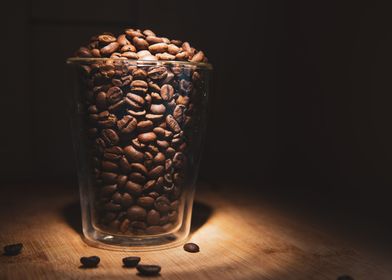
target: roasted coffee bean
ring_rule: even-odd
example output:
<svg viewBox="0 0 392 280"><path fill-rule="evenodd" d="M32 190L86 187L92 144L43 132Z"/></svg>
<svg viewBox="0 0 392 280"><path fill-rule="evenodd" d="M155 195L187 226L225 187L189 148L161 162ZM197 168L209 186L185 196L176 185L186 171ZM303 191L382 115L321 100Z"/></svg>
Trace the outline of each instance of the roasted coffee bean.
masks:
<svg viewBox="0 0 392 280"><path fill-rule="evenodd" d="M132 256L130 257L126 257L122 259L122 260L124 267L131 268L136 267L140 261L141 259L140 257Z"/></svg>
<svg viewBox="0 0 392 280"><path fill-rule="evenodd" d="M165 153L167 157L172 158L176 152L176 150L171 147L168 147L165 152Z"/></svg>
<svg viewBox="0 0 392 280"><path fill-rule="evenodd" d="M156 185L156 180L149 180L143 187L143 191L151 191Z"/></svg>
<svg viewBox="0 0 392 280"><path fill-rule="evenodd" d="M96 267L99 263L100 262L100 258L97 256L91 256L89 257L81 257L80 261L82 264L84 268L91 268Z"/></svg>
<svg viewBox="0 0 392 280"><path fill-rule="evenodd" d="M76 54L77 56L87 58L91 57L92 55L89 49L85 47L80 47L82 48L79 48Z"/></svg>
<svg viewBox="0 0 392 280"><path fill-rule="evenodd" d="M139 106L143 106L145 102L145 99L143 98L139 95L131 93L128 93L126 97L135 103Z"/></svg>
<svg viewBox="0 0 392 280"><path fill-rule="evenodd" d="M164 171L164 166L160 165L159 165L155 167L148 172L148 176L151 178L155 179L163 175Z"/></svg>
<svg viewBox="0 0 392 280"><path fill-rule="evenodd" d="M125 134L129 134L133 132L136 129L137 125L137 121L134 117L127 115L117 122L117 126L120 131Z"/></svg>
<svg viewBox="0 0 392 280"><path fill-rule="evenodd" d="M185 251L192 253L196 253L200 251L200 249L198 245L194 243L185 243L183 247Z"/></svg>
<svg viewBox="0 0 392 280"><path fill-rule="evenodd" d="M110 161L102 161L102 169L105 171L117 171L119 166L115 163Z"/></svg>
<svg viewBox="0 0 392 280"><path fill-rule="evenodd" d="M131 206L127 211L128 218L133 221L142 221L146 219L147 214L145 209L137 205L133 205L135 206Z"/></svg>
<svg viewBox="0 0 392 280"><path fill-rule="evenodd" d="M145 36L156 36L154 32L151 30L147 29L142 32Z"/></svg>
<svg viewBox="0 0 392 280"><path fill-rule="evenodd" d="M141 275L148 276L154 276L159 274L161 270L161 267L158 265L140 265L140 264L136 267L138 271Z"/></svg>
<svg viewBox="0 0 392 280"><path fill-rule="evenodd" d="M138 138L140 142L145 143L150 143L156 140L156 136L155 133L151 132L146 132L148 133L142 133L138 135Z"/></svg>
<svg viewBox="0 0 392 280"><path fill-rule="evenodd" d="M125 34L122 34L117 37L117 41L120 45L121 46L131 45L130 41L127 39ZM136 51L136 47L135 49L132 51Z"/></svg>
<svg viewBox="0 0 392 280"><path fill-rule="evenodd" d="M122 233L126 233L124 232L128 231L130 224L130 220L126 218L121 222L121 223L119 228Z"/></svg>
<svg viewBox="0 0 392 280"><path fill-rule="evenodd" d="M145 197L139 197L137 201L137 204L142 207L146 208L150 208L154 206L154 200L153 198L148 196L143 196Z"/></svg>
<svg viewBox="0 0 392 280"><path fill-rule="evenodd" d="M117 175L116 173L108 172L102 172L101 176L104 182L108 183L109 184L115 184L116 182Z"/></svg>
<svg viewBox="0 0 392 280"><path fill-rule="evenodd" d="M165 155L163 153L159 152L160 153L157 153L155 157L153 159L154 163L157 164L164 164L166 160Z"/></svg>
<svg viewBox="0 0 392 280"><path fill-rule="evenodd" d="M185 112L186 108L185 106L180 104L176 106L173 112L173 116L179 124L182 124L184 120L185 116Z"/></svg>
<svg viewBox="0 0 392 280"><path fill-rule="evenodd" d="M140 184L144 184L144 183L146 180L145 176L138 172L134 172L132 173L127 177L132 181Z"/></svg>
<svg viewBox="0 0 392 280"><path fill-rule="evenodd" d="M159 212L153 209L148 212L146 220L149 225L159 225L160 221L160 216ZM151 199L154 201L152 198Z"/></svg>
<svg viewBox="0 0 392 280"><path fill-rule="evenodd" d="M105 142L107 145L111 146L115 145L119 142L119 138L117 134L114 130L110 129L103 129L101 135L102 133L102 138Z"/></svg>
<svg viewBox="0 0 392 280"><path fill-rule="evenodd" d="M177 46L174 44L169 44L167 49L168 53L169 53L175 56L175 55L179 53L181 49Z"/></svg>
<svg viewBox="0 0 392 280"><path fill-rule="evenodd" d="M107 108L106 97L106 93L104 92L99 92L96 97L96 106L101 110L105 110Z"/></svg>
<svg viewBox="0 0 392 280"><path fill-rule="evenodd" d="M167 149L169 146L170 145L168 141L162 140L157 140L156 143L157 141L157 146L163 150Z"/></svg>
<svg viewBox="0 0 392 280"><path fill-rule="evenodd" d="M107 56L111 54L117 50L120 46L117 42L113 42L100 49L101 56L102 55L103 55Z"/></svg>
<svg viewBox="0 0 392 280"><path fill-rule="evenodd" d="M155 43L157 44L153 44L148 47L149 51L153 54L162 53L167 51L168 47L169 46L165 43Z"/></svg>
<svg viewBox="0 0 392 280"><path fill-rule="evenodd" d="M169 199L165 196L159 196L155 201L154 205L157 210L161 212L166 212L170 210L170 203Z"/></svg>
<svg viewBox="0 0 392 280"><path fill-rule="evenodd" d="M108 211L120 211L121 209L121 205L115 203L109 202L104 205L104 209Z"/></svg>
<svg viewBox="0 0 392 280"><path fill-rule="evenodd" d="M188 94L192 91L193 87L192 83L190 81L183 79L180 82L180 92L184 94Z"/></svg>
<svg viewBox="0 0 392 280"><path fill-rule="evenodd" d="M116 161L120 159L123 154L123 152L122 148L117 146L113 146L113 147L108 148L104 150L104 152L103 157L108 160L112 161Z"/></svg>
<svg viewBox="0 0 392 280"><path fill-rule="evenodd" d="M137 119L139 119L144 116L146 115L146 111L145 110L137 111L131 110L127 110L128 114L129 114Z"/></svg>
<svg viewBox="0 0 392 280"><path fill-rule="evenodd" d="M135 221L131 222L131 227L135 229L139 229L143 230L146 229L147 226L145 222L141 221Z"/></svg>
<svg viewBox="0 0 392 280"><path fill-rule="evenodd" d="M135 80L146 80L147 76L147 72L144 70L140 68L139 68L132 70L132 76L133 76Z"/></svg>
<svg viewBox="0 0 392 280"><path fill-rule="evenodd" d="M166 110L165 106L162 104L152 104L150 107L150 111L154 114L164 114Z"/></svg>
<svg viewBox="0 0 392 280"><path fill-rule="evenodd" d="M139 184L135 183L131 181L128 181L125 185L124 187L126 191L130 193L132 195L137 195L141 193L142 191L142 186Z"/></svg>
<svg viewBox="0 0 392 280"><path fill-rule="evenodd" d="M156 56L158 60L175 60L176 57L175 56L165 52L163 53L158 53L154 56ZM166 80L163 82L167 83L168 82L167 77ZM169 72L167 76L168 78L169 76ZM171 80L173 77L170 78L170 79Z"/></svg>
<svg viewBox="0 0 392 280"><path fill-rule="evenodd" d="M134 37L132 40L134 45L135 45L137 49L142 50L148 49L149 45L149 43L145 40L142 38L138 37Z"/></svg>
<svg viewBox="0 0 392 280"><path fill-rule="evenodd" d="M132 163L131 166L132 170L136 172L138 172L144 175L145 175L149 172L148 171L144 165L139 163Z"/></svg>
<svg viewBox="0 0 392 280"><path fill-rule="evenodd" d="M130 37L130 38L137 37L144 37L144 36L140 31L132 29L126 29L125 31L126 35Z"/></svg>
<svg viewBox="0 0 392 280"><path fill-rule="evenodd" d="M109 44L109 43L117 41L116 40L116 38L115 37L110 35L105 34L103 35L98 36L98 41L105 44Z"/></svg>
<svg viewBox="0 0 392 280"><path fill-rule="evenodd" d="M107 101L111 104L117 103L117 102L121 100L123 96L123 93L120 87L114 86L115 87L111 87L107 92Z"/></svg>
<svg viewBox="0 0 392 280"><path fill-rule="evenodd" d="M144 121L140 121L137 126L138 130L138 131L143 132L147 132L152 130L153 128L153 122L150 120L146 120Z"/></svg>
<svg viewBox="0 0 392 280"><path fill-rule="evenodd" d="M200 51L194 55L190 61L193 62L202 62L204 58L204 53L201 51Z"/></svg>
<svg viewBox="0 0 392 280"><path fill-rule="evenodd" d="M121 158L119 160L119 165L121 169L124 173L128 173L132 171L132 167L130 163L128 161L125 156L121 156Z"/></svg>
<svg viewBox="0 0 392 280"><path fill-rule="evenodd" d="M162 227L160 226L150 226L146 228L146 233L149 234L153 235L163 233L164 231Z"/></svg>
<svg viewBox="0 0 392 280"><path fill-rule="evenodd" d="M189 56L189 54L187 52L183 51L181 52L180 52L175 55L176 59L181 61L186 60Z"/></svg>
<svg viewBox="0 0 392 280"><path fill-rule="evenodd" d="M120 204L125 208L127 208L131 206L134 202L133 197L129 194L128 193L124 193L122 196Z"/></svg>
<svg viewBox="0 0 392 280"><path fill-rule="evenodd" d="M13 244L7 245L3 247L4 253L4 255L10 256L14 256L19 254L22 251L23 245L22 243L15 243L17 244Z"/></svg>
<svg viewBox="0 0 392 280"><path fill-rule="evenodd" d="M174 155L173 160L173 166L176 168L180 169L185 166L186 159L185 155L181 152L178 152Z"/></svg>
<svg viewBox="0 0 392 280"><path fill-rule="evenodd" d="M122 197L121 193L117 192L115 192L112 196L111 198L114 203L117 204L121 204L122 198Z"/></svg>
<svg viewBox="0 0 392 280"><path fill-rule="evenodd" d="M167 71L166 67L155 67L148 71L148 75L151 79L155 80L159 80L164 79L167 75Z"/></svg>
<svg viewBox="0 0 392 280"><path fill-rule="evenodd" d="M135 149L132 145L130 145L124 148L124 152L129 162L142 162L144 158L144 154Z"/></svg>
<svg viewBox="0 0 392 280"><path fill-rule="evenodd" d="M146 40L149 44L154 45L152 44L164 43L164 39L160 37L152 36L151 35L146 37ZM149 48L150 50L151 45Z"/></svg>
<svg viewBox="0 0 392 280"><path fill-rule="evenodd" d="M156 122L160 121L163 117L165 115L161 114L163 115L151 114L147 114L145 115L146 119L150 120L154 122Z"/></svg>
<svg viewBox="0 0 392 280"><path fill-rule="evenodd" d="M172 115L167 115L166 118L166 123L171 130L175 133L179 133L181 130L180 126L176 120Z"/></svg>

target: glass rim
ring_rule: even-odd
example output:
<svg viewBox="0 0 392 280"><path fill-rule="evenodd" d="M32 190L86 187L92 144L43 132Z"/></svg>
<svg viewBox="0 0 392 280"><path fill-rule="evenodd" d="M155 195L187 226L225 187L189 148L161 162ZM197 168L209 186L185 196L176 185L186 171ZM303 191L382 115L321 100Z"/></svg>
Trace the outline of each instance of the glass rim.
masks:
<svg viewBox="0 0 392 280"><path fill-rule="evenodd" d="M205 69L212 70L213 68L212 64L204 62L176 61L178 60L146 60L134 59L112 58L108 58L110 57L104 58L87 58L75 57L71 57L66 60L67 65L68 64L77 64L83 62L89 62L91 63L97 61L95 62L112 61L126 61L130 63L135 65L146 66L169 65L174 66L172 65L177 65L196 66L194 67Z"/></svg>

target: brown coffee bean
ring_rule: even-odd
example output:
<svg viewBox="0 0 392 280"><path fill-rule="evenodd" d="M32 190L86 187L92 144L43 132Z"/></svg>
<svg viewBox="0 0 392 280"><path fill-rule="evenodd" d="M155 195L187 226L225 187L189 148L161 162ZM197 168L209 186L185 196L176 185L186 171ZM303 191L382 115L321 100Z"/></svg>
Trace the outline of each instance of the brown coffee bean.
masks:
<svg viewBox="0 0 392 280"><path fill-rule="evenodd" d="M114 114L110 114L109 111L104 111L99 114L98 115L98 119L97 123L100 124L98 125L104 128L110 128L115 126L117 121L117 119L115 115Z"/></svg>
<svg viewBox="0 0 392 280"><path fill-rule="evenodd" d="M162 165L158 165L148 172L148 176L151 178L155 179L163 175L164 171L164 167Z"/></svg>
<svg viewBox="0 0 392 280"><path fill-rule="evenodd" d="M121 56L122 57L124 57L128 59L138 59L138 57L136 53L131 51L126 51L122 53Z"/></svg>
<svg viewBox="0 0 392 280"><path fill-rule="evenodd" d="M182 124L184 120L185 116L186 107L185 106L180 104L176 106L173 112L173 116L179 124Z"/></svg>
<svg viewBox="0 0 392 280"><path fill-rule="evenodd" d="M125 115L121 120L117 121L117 126L120 131L125 134L129 134L133 132L136 128L137 126L137 120L133 117L129 115Z"/></svg>
<svg viewBox="0 0 392 280"><path fill-rule="evenodd" d="M115 192L116 192L117 189L117 185L115 184L111 184L113 185L104 185L106 186L102 187L101 192L101 196L108 197L106 196L110 196Z"/></svg>
<svg viewBox="0 0 392 280"><path fill-rule="evenodd" d="M117 204L121 204L122 198L122 197L121 193L117 192L115 192L112 196L111 198L114 203Z"/></svg>
<svg viewBox="0 0 392 280"><path fill-rule="evenodd" d="M127 95L127 99L128 98L139 105L139 106L143 106L145 103L145 99L139 95L132 93L128 93Z"/></svg>
<svg viewBox="0 0 392 280"><path fill-rule="evenodd" d="M164 150L168 148L170 144L169 143L168 141L162 140L157 140L156 143L157 141L157 145L160 149L164 151Z"/></svg>
<svg viewBox="0 0 392 280"><path fill-rule="evenodd" d="M134 205L129 208L128 207L127 214L128 218L133 221L142 221L146 219L147 214L145 209L137 205Z"/></svg>
<svg viewBox="0 0 392 280"><path fill-rule="evenodd" d="M98 58L102 56L101 55L99 49L93 48L91 51L91 55L94 57Z"/></svg>
<svg viewBox="0 0 392 280"><path fill-rule="evenodd" d="M171 39L173 40L170 40L171 43L179 47L183 45L182 44L183 42L179 40Z"/></svg>
<svg viewBox="0 0 392 280"><path fill-rule="evenodd" d="M108 44L112 42L115 42L116 40L116 38L110 35L105 34L103 35L99 35L98 37L98 41L102 43Z"/></svg>
<svg viewBox="0 0 392 280"><path fill-rule="evenodd" d="M105 142L107 144L111 146L115 145L119 142L119 138L116 132L112 129L103 129L101 133L102 134L102 138Z"/></svg>
<svg viewBox="0 0 392 280"><path fill-rule="evenodd" d="M151 79L156 80L160 80L166 78L167 74L167 70L166 67L153 67L149 72L148 70L148 75Z"/></svg>
<svg viewBox="0 0 392 280"><path fill-rule="evenodd" d="M120 211L121 209L121 205L110 202L109 202L104 205L104 209L107 211Z"/></svg>
<svg viewBox="0 0 392 280"><path fill-rule="evenodd" d="M155 44L160 43L164 43L164 42L163 38L154 36L147 36L146 39L147 42L152 45Z"/></svg>
<svg viewBox="0 0 392 280"><path fill-rule="evenodd" d="M139 68L132 70L132 74L135 80L146 80L147 76L147 72L143 69Z"/></svg>
<svg viewBox="0 0 392 280"><path fill-rule="evenodd" d="M172 158L176 152L176 150L171 147L168 147L165 152L165 154L168 158Z"/></svg>
<svg viewBox="0 0 392 280"><path fill-rule="evenodd" d="M159 274L161 270L161 267L157 265L140 265L140 264L136 267L139 273L144 276L154 276Z"/></svg>
<svg viewBox="0 0 392 280"><path fill-rule="evenodd" d="M162 53L167 51L168 45L165 43L155 43L157 44L153 44L148 47L149 51L154 54L158 53Z"/></svg>
<svg viewBox="0 0 392 280"><path fill-rule="evenodd" d="M164 164L166 160L165 155L163 153L159 152L160 153L157 153L153 160L155 164Z"/></svg>
<svg viewBox="0 0 392 280"><path fill-rule="evenodd" d="M102 169L105 171L116 171L118 170L118 166L117 164L110 161L102 161Z"/></svg>
<svg viewBox="0 0 392 280"><path fill-rule="evenodd" d="M147 29L142 32L145 36L156 36L154 32L151 30Z"/></svg>
<svg viewBox="0 0 392 280"><path fill-rule="evenodd" d="M178 152L174 155L173 160L173 166L176 168L180 169L184 166L186 162L186 158L184 154L180 152Z"/></svg>
<svg viewBox="0 0 392 280"><path fill-rule="evenodd" d="M145 197L139 197L137 201L137 204L142 207L146 208L150 208L154 206L154 201L155 201L152 197L148 196L143 196Z"/></svg>
<svg viewBox="0 0 392 280"><path fill-rule="evenodd" d="M148 89L148 83L142 80L133 80L131 83L131 91L138 94L144 94L146 93Z"/></svg>
<svg viewBox="0 0 392 280"><path fill-rule="evenodd" d="M125 31L126 35L130 37L130 38L137 37L144 37L144 36L140 31L132 29L126 29Z"/></svg>
<svg viewBox="0 0 392 280"><path fill-rule="evenodd" d="M134 202L133 197L128 193L124 193L122 196L121 201L121 205L125 208L127 208L131 206Z"/></svg>
<svg viewBox="0 0 392 280"><path fill-rule="evenodd" d="M113 87L112 87L108 90L106 96L107 94L107 101L111 104L113 104L121 100L123 96L123 93L120 87L115 86Z"/></svg>
<svg viewBox="0 0 392 280"><path fill-rule="evenodd" d="M120 159L120 158L123 153L123 152L122 148L117 146L113 146L113 147L108 148L104 150L104 152L103 157L108 160L112 161L116 161Z"/></svg>
<svg viewBox="0 0 392 280"><path fill-rule="evenodd" d="M183 51L181 52L180 52L175 55L176 59L181 61L188 60L186 59L190 56L189 55L187 52Z"/></svg>
<svg viewBox="0 0 392 280"><path fill-rule="evenodd" d="M166 110L165 106L162 104L152 104L150 107L150 111L154 114L164 114Z"/></svg>
<svg viewBox="0 0 392 280"><path fill-rule="evenodd" d="M149 225L159 225L160 221L160 213L157 211L153 209L148 212L146 220Z"/></svg>
<svg viewBox="0 0 392 280"><path fill-rule="evenodd" d="M146 175L148 171L144 165L140 163L132 163L131 166L133 171L138 172L142 174Z"/></svg>
<svg viewBox="0 0 392 280"><path fill-rule="evenodd" d="M142 117L146 115L146 111L145 110L137 111L131 110L127 110L127 113L136 118L136 119L140 119Z"/></svg>
<svg viewBox="0 0 392 280"><path fill-rule="evenodd" d="M149 180L143 187L143 191L148 191L146 192L153 190L151 189L155 188L156 184L156 180Z"/></svg>
<svg viewBox="0 0 392 280"><path fill-rule="evenodd" d="M126 233L124 232L128 231L130 223L130 220L126 218L127 219L124 219L121 223L120 228L119 228L122 233Z"/></svg>
<svg viewBox="0 0 392 280"><path fill-rule="evenodd" d="M165 52L163 53L158 53L154 56L156 56L158 60L175 60L176 57L175 56ZM170 73L169 72L164 82L167 83L171 80L174 76L172 73L169 80L168 78Z"/></svg>
<svg viewBox="0 0 392 280"><path fill-rule="evenodd" d="M143 143L148 143L152 142L156 140L156 136L155 133L151 132L147 132L145 133L139 134L138 137L139 141Z"/></svg>
<svg viewBox="0 0 392 280"><path fill-rule="evenodd" d="M132 195L137 195L141 193L142 191L142 186L138 184L131 181L128 181L125 185L125 190L131 194Z"/></svg>
<svg viewBox="0 0 392 280"><path fill-rule="evenodd" d="M126 156L128 160L128 161L132 163L135 162L142 162L144 158L144 154L135 149L132 145L130 145L124 148L125 157Z"/></svg>
<svg viewBox="0 0 392 280"><path fill-rule="evenodd" d="M192 253L195 253L200 251L200 249L198 245L194 243L185 243L183 247L185 251Z"/></svg>
<svg viewBox="0 0 392 280"><path fill-rule="evenodd" d="M116 182L117 175L116 173L108 172L102 172L101 176L104 181L105 182L109 184L115 184Z"/></svg>
<svg viewBox="0 0 392 280"><path fill-rule="evenodd" d="M132 169L131 165L128 161L125 156L121 156L121 158L119 160L119 165L121 169L124 173L128 173L132 171Z"/></svg>
<svg viewBox="0 0 392 280"><path fill-rule="evenodd" d="M106 97L106 93L104 92L99 92L96 97L96 106L101 110L105 110L107 108Z"/></svg>
<svg viewBox="0 0 392 280"><path fill-rule="evenodd" d="M153 121L151 122L156 122L161 120L164 116L163 114L158 114L160 115L154 114L147 114L145 115L146 119Z"/></svg>
<svg viewBox="0 0 392 280"><path fill-rule="evenodd" d="M202 62L204 58L204 53L201 51L200 51L194 55L190 61L193 62Z"/></svg>
<svg viewBox="0 0 392 280"><path fill-rule="evenodd" d="M171 53L170 54L175 56L176 54L180 52L181 49L177 46L174 44L169 44L168 47L167 51L169 52L167 53Z"/></svg>
<svg viewBox="0 0 392 280"><path fill-rule="evenodd" d="M139 150L144 149L146 145L140 142L138 138L133 138L135 139L132 139L131 143L135 148Z"/></svg>
<svg viewBox="0 0 392 280"><path fill-rule="evenodd" d="M80 47L82 48L79 48L76 54L77 56L87 58L91 57L92 55L89 49L85 47Z"/></svg>
<svg viewBox="0 0 392 280"><path fill-rule="evenodd" d="M118 175L117 179L116 180L118 187L118 188L122 189L125 185L128 180L127 176L125 175Z"/></svg>
<svg viewBox="0 0 392 280"><path fill-rule="evenodd" d="M183 175L180 173L174 173L173 176L173 182L177 185L181 185L183 184L185 179Z"/></svg>
<svg viewBox="0 0 392 280"><path fill-rule="evenodd" d="M160 226L150 226L146 228L146 233L149 234L153 235L157 234L164 233L164 231L162 227Z"/></svg>
<svg viewBox="0 0 392 280"><path fill-rule="evenodd" d="M138 172L133 172L127 177L132 181L140 184L144 184L146 180L145 176Z"/></svg>
<svg viewBox="0 0 392 280"><path fill-rule="evenodd" d="M135 47L139 50L143 50L148 49L149 45L149 43L145 40L143 38L137 37L135 37L131 40L133 40L133 43Z"/></svg>
<svg viewBox="0 0 392 280"><path fill-rule="evenodd" d="M179 133L181 130L180 126L176 120L172 115L167 115L166 118L166 122L169 128L175 133Z"/></svg>
<svg viewBox="0 0 392 280"><path fill-rule="evenodd" d="M101 56L102 55L106 55L106 56L111 54L117 50L120 46L117 42L114 42L110 43L104 47L100 49Z"/></svg>
<svg viewBox="0 0 392 280"><path fill-rule="evenodd" d="M136 267L140 261L142 259L139 257L135 257L131 256L133 257L126 257L122 259L122 260L124 267L131 268Z"/></svg>
<svg viewBox="0 0 392 280"><path fill-rule="evenodd" d="M153 126L153 122L150 120L146 120L144 121L140 121L137 126L137 127L140 132L147 132L152 130Z"/></svg>
<svg viewBox="0 0 392 280"><path fill-rule="evenodd" d="M180 92L184 94L185 94L185 96L191 92L193 88L193 86L192 82L188 81L184 79L183 78L180 82Z"/></svg>
<svg viewBox="0 0 392 280"><path fill-rule="evenodd" d="M154 205L157 210L161 212L168 212L170 209L170 203L169 199L165 196L160 196L155 200Z"/></svg>

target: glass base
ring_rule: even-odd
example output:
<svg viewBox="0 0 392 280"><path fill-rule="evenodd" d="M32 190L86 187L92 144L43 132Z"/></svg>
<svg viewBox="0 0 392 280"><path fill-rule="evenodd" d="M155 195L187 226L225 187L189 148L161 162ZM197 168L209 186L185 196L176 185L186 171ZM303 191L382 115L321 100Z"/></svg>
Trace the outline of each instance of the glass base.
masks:
<svg viewBox="0 0 392 280"><path fill-rule="evenodd" d="M183 245L189 238L188 234L178 232L147 236L129 236L110 234L94 229L84 232L84 236L83 240L89 245L95 247L105 249L123 251L150 251L157 250L166 249Z"/></svg>

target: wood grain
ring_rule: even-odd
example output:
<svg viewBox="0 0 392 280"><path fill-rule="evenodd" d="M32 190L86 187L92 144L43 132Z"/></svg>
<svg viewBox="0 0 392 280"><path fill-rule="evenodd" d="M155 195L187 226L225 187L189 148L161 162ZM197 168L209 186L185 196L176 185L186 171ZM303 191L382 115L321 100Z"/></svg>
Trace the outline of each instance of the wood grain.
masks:
<svg viewBox="0 0 392 280"><path fill-rule="evenodd" d="M161 279L333 279L342 274L348 274L357 279L392 279L392 268L378 265L367 255L345 245L337 239L309 226L304 222L294 219L290 213L280 211L278 207L261 200L230 192L204 190L197 193L193 229L191 240L200 245L201 252L196 254L187 253L180 247L160 251L136 253L142 258L143 263L158 264L162 266ZM24 243L23 253L15 257L0 255L0 279L139 279L135 270L122 268L121 259L134 253L117 251L109 251L90 247L83 242L80 232L80 217L77 192L75 188L68 188L53 186L11 186L1 188L0 192L1 218L0 245L18 242ZM80 269L79 257L89 255L97 255L101 257L101 263L97 269Z"/></svg>

